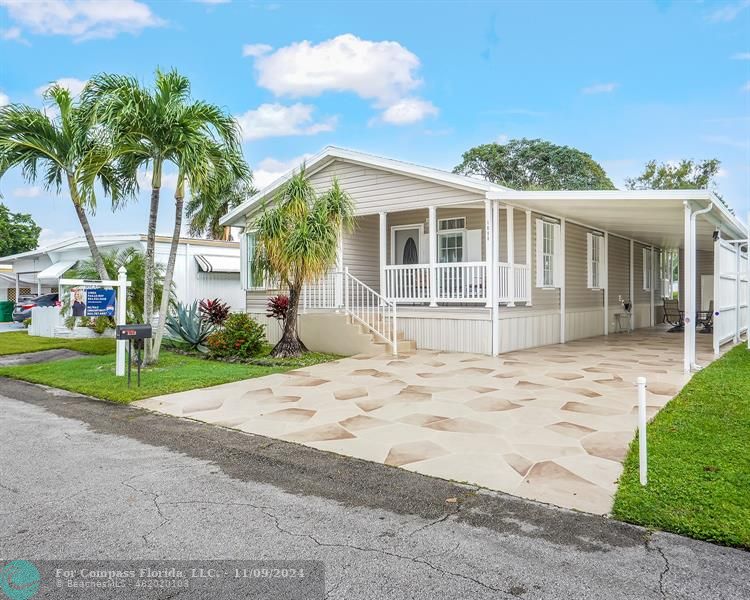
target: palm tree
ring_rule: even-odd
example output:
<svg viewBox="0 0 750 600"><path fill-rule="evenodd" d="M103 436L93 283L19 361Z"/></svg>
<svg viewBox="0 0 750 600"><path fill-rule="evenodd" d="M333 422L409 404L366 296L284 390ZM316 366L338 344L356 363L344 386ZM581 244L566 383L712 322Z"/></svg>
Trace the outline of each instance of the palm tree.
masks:
<svg viewBox="0 0 750 600"><path fill-rule="evenodd" d="M113 163L114 155L105 130L89 126L79 107L74 105L70 91L54 84L45 93L45 100L53 105L49 115L42 110L25 105L13 104L0 107L0 178L12 167L20 167L24 179L31 184L41 180L44 188L59 193L65 182L93 260L98 278L105 280L108 276L88 220L87 211L93 212L96 207L94 183L98 182L111 198L114 208L134 192L132 186L119 178Z"/></svg>
<svg viewBox="0 0 750 600"><path fill-rule="evenodd" d="M352 230L354 222L352 200L335 178L329 191L318 196L308 178L303 165L299 172L295 173L274 199L271 205L250 225L250 229L255 231L255 253L252 263L253 277L261 275L280 280L289 290L289 305L281 339L271 352L274 357L288 357L299 356L305 349L297 334L297 317L300 295L304 284L319 279L336 263L339 237L344 230Z"/></svg>
<svg viewBox="0 0 750 600"><path fill-rule="evenodd" d="M219 224L220 218L231 210L257 193L257 190L249 181L239 181L229 182L220 189L211 189L206 192L194 193L186 205L186 215L189 221L189 235L195 237L206 237L210 239L225 240L231 240L230 229Z"/></svg>
<svg viewBox="0 0 750 600"><path fill-rule="evenodd" d="M134 78L120 75L102 74L92 78L82 96L82 101L92 122L102 123L113 131L114 145L122 154L120 165L122 175L134 183L143 168L151 170L151 197L147 232L144 298L144 319L149 322L154 312L154 270L156 229L163 169L166 162L175 165L178 170L175 198L175 228L165 275L165 284L171 282L179 237L186 185L194 193L219 185L215 182L233 171L236 179L249 178L249 169L241 158L239 126L232 116L216 105L191 99L189 80L175 71L164 72L156 70L154 90L143 86ZM146 362L153 362L158 359L159 342L163 333L166 316L162 310L153 344L146 345Z"/></svg>
<svg viewBox="0 0 750 600"><path fill-rule="evenodd" d="M127 323L137 323L143 321L143 291L145 279L145 256L143 252L135 248L132 247L120 250L112 250L101 255L107 274L107 279L117 279L119 268L123 265L126 269L127 279L131 284L127 289ZM79 262L70 272L70 277L86 279L97 279L98 272L93 260L88 259ZM161 302L163 286L160 280L164 272L164 266L159 263L155 263L155 272L157 276L154 290L157 301ZM173 284L168 297L173 303L176 299Z"/></svg>

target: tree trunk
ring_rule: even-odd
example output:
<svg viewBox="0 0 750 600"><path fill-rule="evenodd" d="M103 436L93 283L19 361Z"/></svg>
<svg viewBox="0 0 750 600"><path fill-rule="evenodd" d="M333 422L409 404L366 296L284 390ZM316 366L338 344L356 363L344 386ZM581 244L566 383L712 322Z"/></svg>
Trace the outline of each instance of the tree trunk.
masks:
<svg viewBox="0 0 750 600"><path fill-rule="evenodd" d="M67 180L72 201L90 251L94 265L99 275L100 279L105 280L110 279L110 275L107 272L100 252L92 232L90 226L85 210L81 205L75 182L72 176L68 175Z"/></svg>
<svg viewBox="0 0 750 600"><path fill-rule="evenodd" d="M152 186L146 245L144 271L144 322L150 325L153 314L154 290L155 242L160 193L161 177L161 164L157 159L154 163L154 172L152 176ZM151 354L152 346L151 340L145 340L144 349L144 359L147 364L152 362Z"/></svg>
<svg viewBox="0 0 750 600"><path fill-rule="evenodd" d="M289 305L283 331L281 338L271 352L272 356L277 358L298 357L308 350L300 339L297 332L298 314L298 308L301 291L301 284L290 286L289 295Z"/></svg>
<svg viewBox="0 0 750 600"><path fill-rule="evenodd" d="M176 193L175 198L175 222L171 242L169 256L164 279L159 314L159 318L156 332L153 339L152 356L152 362L158 361L160 350L162 340L167 316L171 285L173 277L176 260L176 256L179 244L183 211L184 196L180 193ZM178 191L181 186L178 185Z"/></svg>

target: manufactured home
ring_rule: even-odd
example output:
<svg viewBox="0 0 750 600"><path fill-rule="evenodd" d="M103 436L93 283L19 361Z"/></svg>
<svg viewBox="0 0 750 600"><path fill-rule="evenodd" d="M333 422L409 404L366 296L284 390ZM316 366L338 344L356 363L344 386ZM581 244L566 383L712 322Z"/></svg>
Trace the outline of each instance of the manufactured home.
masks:
<svg viewBox="0 0 750 600"><path fill-rule="evenodd" d="M308 347L348 354L358 349L353 332L365 330L395 351L401 346L446 351L494 354L602 335L614 335L657 326L668 320L684 339L684 367L689 371L695 364L695 338L698 331L710 333L716 354L724 343L738 340L748 325L748 228L710 190L628 191L518 191L475 178L341 148L328 147L305 163L314 188L323 193L335 178L355 203L356 229L341 234L337 264L325 278L306 287L302 300L301 335ZM291 171L224 216L221 224L240 227L241 284L246 293L246 311L263 322L268 297L285 291L249 277L254 244L253 220L289 179ZM269 323L271 334L278 329Z"/></svg>

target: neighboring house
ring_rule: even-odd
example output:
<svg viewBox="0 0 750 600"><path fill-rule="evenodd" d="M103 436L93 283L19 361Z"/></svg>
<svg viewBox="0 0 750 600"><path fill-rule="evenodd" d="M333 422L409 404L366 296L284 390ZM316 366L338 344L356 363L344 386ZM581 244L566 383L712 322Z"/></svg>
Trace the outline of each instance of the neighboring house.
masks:
<svg viewBox="0 0 750 600"><path fill-rule="evenodd" d="M175 292L178 300L185 303L206 298L220 298L229 303L234 310L243 310L245 306L245 295L240 286L240 276L239 243L198 239L183 238L179 244L174 275ZM12 277L12 282L0 283L0 294L4 292L2 285L8 285L7 292L8 299L15 299L18 295L57 292L59 279L80 261L91 257L83 235L27 252L0 258L0 263L10 264L13 270L12 274L4 273L3 280ZM102 253L134 247L145 252L146 236L139 234L98 235L97 243ZM156 262L166 266L171 238L157 235L156 250Z"/></svg>
<svg viewBox="0 0 750 600"><path fill-rule="evenodd" d="M679 259L681 306L690 316L716 299L715 346L737 338L748 322L747 227L707 190L643 191L516 191L483 180L330 146L306 162L307 171L317 191L326 191L335 176L355 202L357 230L342 236L336 271L304 292L301 336L309 348L344 344L342 338L326 335L326 328L311 326L313 315L337 312L350 315L384 339L392 340L392 328L421 348L492 354L606 334L623 329L651 327L662 321L662 296L672 296L671 263ZM250 225L257 214L291 176L291 171L224 216L220 224L247 228L241 236L242 284L247 293L247 311L263 320L267 297L278 291L247 276L255 239ZM687 326L685 340L686 370L694 363L694 327ZM629 315L622 306L625 301L633 306Z"/></svg>

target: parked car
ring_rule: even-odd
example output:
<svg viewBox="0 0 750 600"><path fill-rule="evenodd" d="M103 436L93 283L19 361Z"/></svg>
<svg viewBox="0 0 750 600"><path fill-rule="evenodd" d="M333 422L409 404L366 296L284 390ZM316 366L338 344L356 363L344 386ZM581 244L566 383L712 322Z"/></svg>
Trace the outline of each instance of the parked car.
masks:
<svg viewBox="0 0 750 600"><path fill-rule="evenodd" d="M44 307L57 305L58 299L58 293L52 293L39 296L29 300L23 300L15 305L12 315L13 320L17 322L22 322L26 319L31 317L31 310L35 307Z"/></svg>

